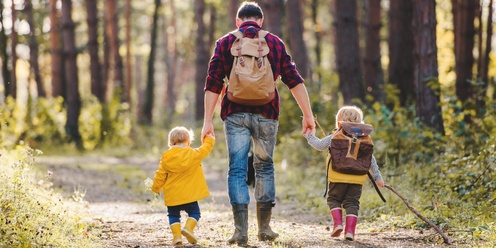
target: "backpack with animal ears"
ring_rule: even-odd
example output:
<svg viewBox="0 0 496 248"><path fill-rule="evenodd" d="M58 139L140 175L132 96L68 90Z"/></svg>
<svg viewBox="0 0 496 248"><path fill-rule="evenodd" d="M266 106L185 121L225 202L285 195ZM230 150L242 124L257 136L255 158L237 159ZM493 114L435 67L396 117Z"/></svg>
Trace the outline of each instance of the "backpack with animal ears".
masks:
<svg viewBox="0 0 496 248"><path fill-rule="evenodd" d="M228 79L227 96L230 101L240 104L250 106L259 106L267 104L275 98L276 94L276 85L270 63L267 57L269 50L265 37L269 32L263 30L259 30L256 36L252 38L246 37L245 33L238 30L231 32L236 38L231 48L231 53L234 57L233 63L230 75ZM247 27L251 29L256 27Z"/></svg>

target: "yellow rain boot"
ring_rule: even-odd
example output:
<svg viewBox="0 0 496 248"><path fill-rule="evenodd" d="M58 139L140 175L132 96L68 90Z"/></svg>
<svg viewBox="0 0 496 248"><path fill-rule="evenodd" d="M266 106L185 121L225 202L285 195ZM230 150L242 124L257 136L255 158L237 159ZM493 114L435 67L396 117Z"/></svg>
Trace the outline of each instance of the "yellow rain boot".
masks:
<svg viewBox="0 0 496 248"><path fill-rule="evenodd" d="M194 244L198 243L197 242L197 238L194 235L194 228L196 227L197 223L196 219L189 217L186 221L185 225L181 232L187 239L189 243Z"/></svg>
<svg viewBox="0 0 496 248"><path fill-rule="evenodd" d="M178 222L175 223L171 224L170 227L171 230L173 235L173 240L172 244L175 246L178 245L182 245L181 224Z"/></svg>

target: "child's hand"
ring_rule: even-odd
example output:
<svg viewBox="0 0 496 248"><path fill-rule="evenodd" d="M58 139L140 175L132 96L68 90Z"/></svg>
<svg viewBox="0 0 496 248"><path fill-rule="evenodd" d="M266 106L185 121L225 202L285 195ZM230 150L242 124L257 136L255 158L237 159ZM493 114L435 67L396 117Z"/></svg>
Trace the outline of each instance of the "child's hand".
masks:
<svg viewBox="0 0 496 248"><path fill-rule="evenodd" d="M312 134L311 130L307 131L304 135L305 138L306 136L306 138L311 136Z"/></svg>
<svg viewBox="0 0 496 248"><path fill-rule="evenodd" d="M384 187L384 182L381 178L381 180L377 180L376 183L378 186L383 187Z"/></svg>
<svg viewBox="0 0 496 248"><path fill-rule="evenodd" d="M206 135L210 137L214 139L215 139L215 136L209 133L209 134Z"/></svg>

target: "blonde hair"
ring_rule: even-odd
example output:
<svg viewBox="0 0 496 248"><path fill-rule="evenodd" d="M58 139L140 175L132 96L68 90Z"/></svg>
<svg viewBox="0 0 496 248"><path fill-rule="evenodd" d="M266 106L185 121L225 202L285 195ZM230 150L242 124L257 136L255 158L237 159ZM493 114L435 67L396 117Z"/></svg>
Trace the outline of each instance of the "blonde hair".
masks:
<svg viewBox="0 0 496 248"><path fill-rule="evenodd" d="M185 143L189 143L194 140L194 134L193 130L189 129L189 131L186 127L180 126L175 126L169 133L168 138L169 142L169 146L172 146L178 144Z"/></svg>
<svg viewBox="0 0 496 248"><path fill-rule="evenodd" d="M336 128L339 128L339 122L342 121L358 123L363 123L363 113L358 107L354 106L345 106L341 108L340 108L337 114L336 115Z"/></svg>

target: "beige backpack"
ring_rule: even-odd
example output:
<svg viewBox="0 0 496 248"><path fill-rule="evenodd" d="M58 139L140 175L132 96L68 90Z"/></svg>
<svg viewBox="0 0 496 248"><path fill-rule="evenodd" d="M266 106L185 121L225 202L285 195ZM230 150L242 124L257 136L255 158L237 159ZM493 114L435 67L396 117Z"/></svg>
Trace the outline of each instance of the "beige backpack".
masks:
<svg viewBox="0 0 496 248"><path fill-rule="evenodd" d="M233 102L244 105L253 106L259 106L267 104L275 98L276 94L276 85L270 63L267 57L269 50L265 37L269 32L260 29L257 36L253 38L248 38L238 30L231 33L237 37L231 48L231 53L234 57L231 73L228 81L227 94L228 99Z"/></svg>

